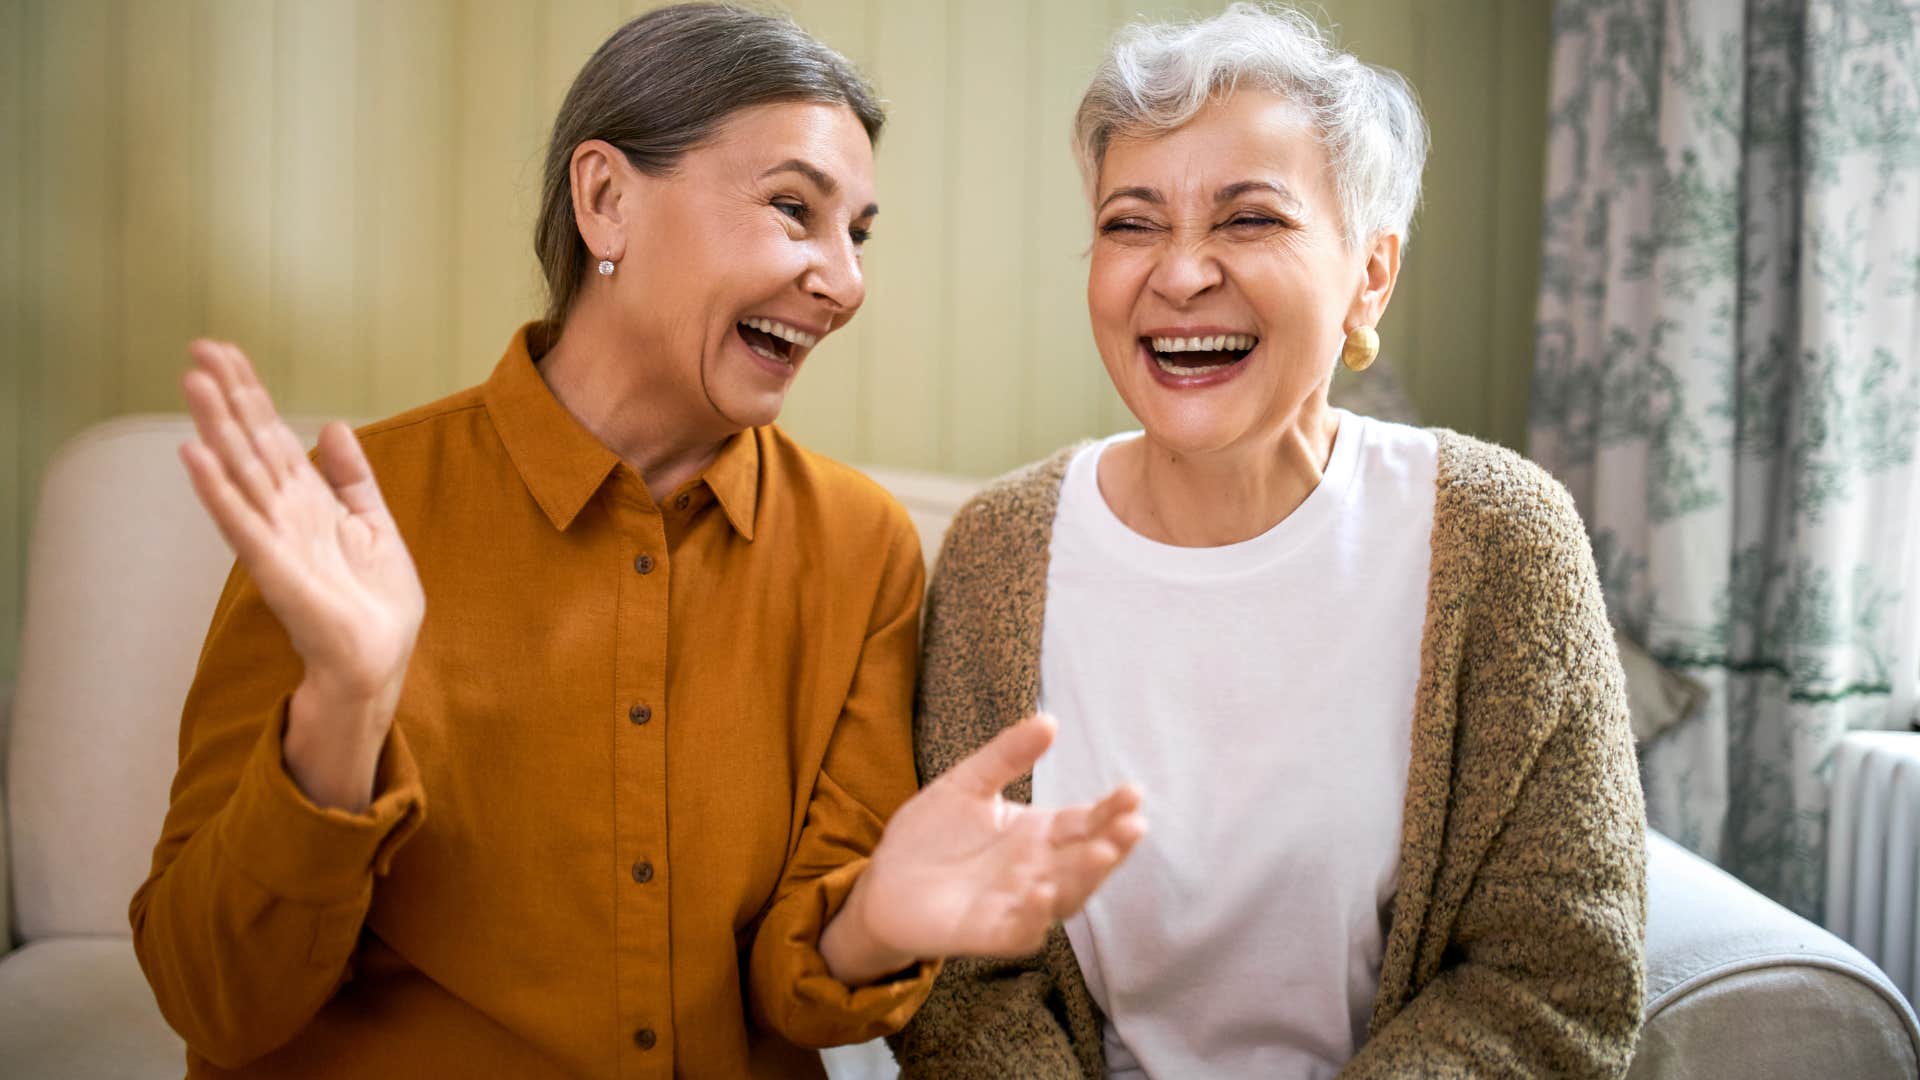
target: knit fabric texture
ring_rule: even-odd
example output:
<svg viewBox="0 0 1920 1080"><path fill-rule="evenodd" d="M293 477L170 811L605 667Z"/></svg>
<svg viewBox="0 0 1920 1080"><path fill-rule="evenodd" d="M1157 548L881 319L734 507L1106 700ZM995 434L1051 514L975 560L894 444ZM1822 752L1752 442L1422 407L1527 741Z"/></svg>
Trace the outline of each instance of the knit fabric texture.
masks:
<svg viewBox="0 0 1920 1080"><path fill-rule="evenodd" d="M1431 566L1404 812L1400 873L1367 1040L1340 1074L1345 1077L1620 1076L1627 1070L1641 1020L1645 929L1645 820L1623 676L1586 533L1567 491L1542 470L1510 451L1449 431L1435 430L1439 451ZM920 781L927 783L1036 707L1051 529L1071 447L991 484L957 513L928 588L915 736ZM957 958L947 964L925 1006L891 1043L907 1078L1103 1078L1102 1016L1091 998L1064 931L1056 924L1040 952L1016 959ZM1031 801L1030 775L1005 791L1012 801Z"/></svg>

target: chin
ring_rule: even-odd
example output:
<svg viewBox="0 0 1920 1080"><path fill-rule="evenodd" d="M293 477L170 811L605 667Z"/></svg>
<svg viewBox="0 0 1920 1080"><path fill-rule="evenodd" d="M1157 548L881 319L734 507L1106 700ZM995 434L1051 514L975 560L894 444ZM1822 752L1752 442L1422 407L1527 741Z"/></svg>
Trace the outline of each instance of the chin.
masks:
<svg viewBox="0 0 1920 1080"><path fill-rule="evenodd" d="M1217 402L1148 402L1148 407L1133 410L1150 440L1159 447L1177 453L1195 455L1227 448L1245 437L1253 426L1246 417L1232 415L1236 410L1222 409Z"/></svg>
<svg viewBox="0 0 1920 1080"><path fill-rule="evenodd" d="M777 421L784 405L785 395L736 390L713 394L713 401L719 412L734 426L741 428L763 427Z"/></svg>
<svg viewBox="0 0 1920 1080"><path fill-rule="evenodd" d="M1231 436L1209 430L1197 430L1177 425L1150 425L1143 425L1147 440L1155 447L1163 451L1184 457L1198 457L1227 448L1235 441Z"/></svg>
<svg viewBox="0 0 1920 1080"><path fill-rule="evenodd" d="M762 427L777 422L793 382L791 372L783 379L775 379L751 365L721 363L708 368L705 387L709 401L730 426L736 428Z"/></svg>
<svg viewBox="0 0 1920 1080"><path fill-rule="evenodd" d="M751 406L725 405L720 409L723 415L734 428L745 429L768 426L778 421L781 410L779 406Z"/></svg>

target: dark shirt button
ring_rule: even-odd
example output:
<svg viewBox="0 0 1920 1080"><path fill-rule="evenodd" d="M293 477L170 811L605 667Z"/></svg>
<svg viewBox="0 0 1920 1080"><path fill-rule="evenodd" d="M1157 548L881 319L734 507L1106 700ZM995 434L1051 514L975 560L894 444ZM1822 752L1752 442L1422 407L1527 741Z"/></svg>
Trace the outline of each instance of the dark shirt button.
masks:
<svg viewBox="0 0 1920 1080"><path fill-rule="evenodd" d="M649 706L644 704L636 704L630 708L629 715L631 722L638 725L647 723L651 718L651 710Z"/></svg>
<svg viewBox="0 0 1920 1080"><path fill-rule="evenodd" d="M649 1028L642 1028L635 1031L633 1038L636 1045L643 1050L650 1050L654 1048L657 1042L655 1032Z"/></svg>
<svg viewBox="0 0 1920 1080"><path fill-rule="evenodd" d="M642 859L634 864L632 871L633 879L638 883L644 884L650 882L654 875L654 869L649 861Z"/></svg>
<svg viewBox="0 0 1920 1080"><path fill-rule="evenodd" d="M690 504L690 496L686 494L681 494L675 500L674 505L677 510L686 510Z"/></svg>
<svg viewBox="0 0 1920 1080"><path fill-rule="evenodd" d="M634 566L637 572L644 575L649 574L654 567L654 561L650 555L646 554L641 554L634 561Z"/></svg>

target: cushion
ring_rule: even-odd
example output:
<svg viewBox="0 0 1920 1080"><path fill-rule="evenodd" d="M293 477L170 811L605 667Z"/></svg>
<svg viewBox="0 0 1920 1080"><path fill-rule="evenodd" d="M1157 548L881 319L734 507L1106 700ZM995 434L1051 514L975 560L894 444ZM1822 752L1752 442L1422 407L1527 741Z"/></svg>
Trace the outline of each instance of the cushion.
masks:
<svg viewBox="0 0 1920 1080"><path fill-rule="evenodd" d="M185 1072L185 1043L164 1023L136 961L130 938L113 939L62 939L31 944L0 959L0 1060L7 1075L25 1077L84 1077L94 1080L180 1077Z"/></svg>
<svg viewBox="0 0 1920 1080"><path fill-rule="evenodd" d="M1664 666L1631 638L1616 630L1615 638L1627 685L1631 727L1637 743L1645 744L1693 713L1707 693L1705 687L1696 680Z"/></svg>
<svg viewBox="0 0 1920 1080"><path fill-rule="evenodd" d="M178 1078L185 1069L185 1044L162 1019L128 940L75 938L39 941L0 959L0 1059L8 1076L69 1077L106 1080ZM830 1080L890 1080L898 1071L884 1042L878 1041L824 1051L821 1055Z"/></svg>
<svg viewBox="0 0 1920 1080"><path fill-rule="evenodd" d="M215 602L233 556L195 499L176 450L193 429L185 416L138 416L113 420L85 431L62 447L47 470L30 543L17 693L13 705L6 765L14 911L21 939L127 933L128 899L146 875L165 810L176 760L179 715ZM295 423L301 437L312 440L318 424Z"/></svg>

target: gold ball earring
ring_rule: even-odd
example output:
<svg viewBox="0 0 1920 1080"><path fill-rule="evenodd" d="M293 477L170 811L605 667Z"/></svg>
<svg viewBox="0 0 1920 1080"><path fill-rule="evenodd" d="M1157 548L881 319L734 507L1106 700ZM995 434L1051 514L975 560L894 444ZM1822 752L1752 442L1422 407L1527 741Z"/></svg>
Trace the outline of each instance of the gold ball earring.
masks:
<svg viewBox="0 0 1920 1080"><path fill-rule="evenodd" d="M1354 328L1348 333L1342 349L1341 360L1346 367L1355 372L1363 371L1372 364L1379 352L1379 336L1373 327L1362 325Z"/></svg>

